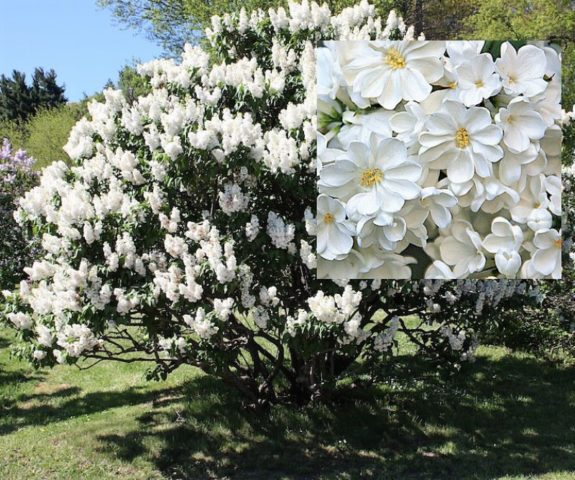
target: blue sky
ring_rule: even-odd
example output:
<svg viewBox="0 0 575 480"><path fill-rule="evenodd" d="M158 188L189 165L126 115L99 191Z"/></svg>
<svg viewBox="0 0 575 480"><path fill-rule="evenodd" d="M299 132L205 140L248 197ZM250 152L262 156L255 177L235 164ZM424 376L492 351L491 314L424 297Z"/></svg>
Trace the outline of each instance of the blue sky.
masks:
<svg viewBox="0 0 575 480"><path fill-rule="evenodd" d="M54 68L60 84L65 83L67 97L71 102L81 99L84 93L90 95L101 89L108 79L117 80L117 75L121 67L135 59L147 61L160 56L162 50L141 33L125 29L116 23L109 10L97 8L95 0L0 0L0 74L11 75L13 68L25 72L29 79L35 67Z"/></svg>

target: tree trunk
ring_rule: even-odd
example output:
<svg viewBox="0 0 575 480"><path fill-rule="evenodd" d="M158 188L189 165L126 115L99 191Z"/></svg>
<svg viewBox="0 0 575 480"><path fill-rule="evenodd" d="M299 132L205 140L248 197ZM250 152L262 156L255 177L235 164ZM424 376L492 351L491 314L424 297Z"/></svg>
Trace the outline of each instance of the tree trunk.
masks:
<svg viewBox="0 0 575 480"><path fill-rule="evenodd" d="M417 35L418 35L422 33L424 29L423 6L423 0L415 0L415 30Z"/></svg>

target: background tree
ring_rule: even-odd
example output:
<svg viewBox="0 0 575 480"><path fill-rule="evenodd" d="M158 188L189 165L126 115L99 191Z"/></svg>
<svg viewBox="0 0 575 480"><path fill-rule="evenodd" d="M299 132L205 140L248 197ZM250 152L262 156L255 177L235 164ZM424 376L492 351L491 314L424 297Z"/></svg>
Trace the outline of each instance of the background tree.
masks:
<svg viewBox="0 0 575 480"><path fill-rule="evenodd" d="M64 94L64 86L57 85L56 74L53 70L46 72L41 68L36 68L34 72L31 86L26 81L26 75L20 71L14 70L11 78L2 75L0 78L0 120L7 121L25 122L37 112L41 108L52 108L64 104L67 100Z"/></svg>
<svg viewBox="0 0 575 480"><path fill-rule="evenodd" d="M28 136L27 124L19 123L12 121L4 120L0 122L0 139L8 139L13 147L17 149L22 148L25 146Z"/></svg>
<svg viewBox="0 0 575 480"><path fill-rule="evenodd" d="M511 0L504 2L496 0L486 0L481 2L477 2L472 14L463 20L463 30L459 37L468 39L472 38L483 39L548 40L561 45L563 54L562 63L562 101L564 108L569 109L575 102L575 3L569 0Z"/></svg>
<svg viewBox="0 0 575 480"><path fill-rule="evenodd" d="M62 160L67 163L71 160L63 149L67 141L72 128L80 118L88 113L86 102L79 102L62 105L56 108L42 108L26 122L8 121L0 121L0 139L8 139L14 149L23 149L36 159L33 168L38 170L57 160Z"/></svg>
<svg viewBox="0 0 575 480"><path fill-rule="evenodd" d="M201 0L97 0L98 5L104 8L109 8L120 23L124 26L145 32L149 37L160 45L170 54L179 54L185 43L197 43L202 36L202 29L209 24L212 16L235 12L243 8L249 11L259 8L265 10L282 6L287 8L288 0L213 0L209 1ZM346 7L352 6L359 2L353 0L328 0L321 3L326 3L332 11L339 11ZM378 14L388 12L390 8L396 8L396 3L404 3L391 0L384 0L378 3L376 10Z"/></svg>
<svg viewBox="0 0 575 480"><path fill-rule="evenodd" d="M35 109L31 89L26 82L26 76L24 73L14 70L10 79L3 74L0 78L0 119L6 121L24 121L34 113Z"/></svg>
<svg viewBox="0 0 575 480"><path fill-rule="evenodd" d="M131 105L138 97L147 95L152 90L148 79L138 73L134 63L133 65L127 65L120 70L118 80L115 85L112 82L112 87L121 90L127 102Z"/></svg>
<svg viewBox="0 0 575 480"><path fill-rule="evenodd" d="M41 68L36 68L33 76L31 90L33 102L35 102L36 107L36 111L41 108L55 108L67 102L67 98L64 96L65 88L57 84L56 73L52 70L46 72Z"/></svg>
<svg viewBox="0 0 575 480"><path fill-rule="evenodd" d="M461 38L463 32L465 28L465 20L471 15L475 13L477 2L470 0L433 0L429 1L417 0L411 1L397 1L395 6L403 15L407 23L415 25L417 33L425 32L426 39L436 40L455 39Z"/></svg>
<svg viewBox="0 0 575 480"><path fill-rule="evenodd" d="M187 42L195 43L199 39L201 26L208 21L212 14L217 11L221 13L230 9L253 6L253 4L271 4L284 3L272 0L247 0L243 1L233 0L218 0L207 2L203 0L98 0L99 6L110 8L113 14L119 22L127 27L146 32L150 38L156 41L168 52L175 53Z"/></svg>
<svg viewBox="0 0 575 480"><path fill-rule="evenodd" d="M84 115L85 110L81 103L71 103L55 108L45 108L39 111L29 122L27 126L27 131L28 135L25 144L27 152L37 160L35 167L38 169L50 164L55 161L60 160L69 161L69 157L63 149L63 147L67 142L72 128L80 118Z"/></svg>

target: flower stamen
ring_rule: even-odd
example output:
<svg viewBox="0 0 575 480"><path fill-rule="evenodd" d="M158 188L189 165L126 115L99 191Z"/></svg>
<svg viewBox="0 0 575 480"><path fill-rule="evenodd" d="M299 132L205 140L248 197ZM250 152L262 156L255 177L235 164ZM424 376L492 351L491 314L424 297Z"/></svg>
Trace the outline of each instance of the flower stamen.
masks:
<svg viewBox="0 0 575 480"><path fill-rule="evenodd" d="M335 218L333 214L329 212L327 213L325 213L323 217L323 222L326 224L330 224L334 222Z"/></svg>
<svg viewBox="0 0 575 480"><path fill-rule="evenodd" d="M367 169L362 172L360 180L360 185L363 187L369 188L379 182L383 177L383 172L377 168Z"/></svg>
<svg viewBox="0 0 575 480"><path fill-rule="evenodd" d="M554 241L554 244L557 249L561 249L562 247L562 239L558 239Z"/></svg>
<svg viewBox="0 0 575 480"><path fill-rule="evenodd" d="M462 149L468 147L470 143L470 140L468 131L464 128L459 128L456 132L455 139L455 143L458 148Z"/></svg>
<svg viewBox="0 0 575 480"><path fill-rule="evenodd" d="M386 53L384 62L394 70L406 68L406 63L405 59L396 48L390 48Z"/></svg>
<svg viewBox="0 0 575 480"><path fill-rule="evenodd" d="M475 82L475 86L478 88L481 88L485 86L483 81L482 80L478 80Z"/></svg>

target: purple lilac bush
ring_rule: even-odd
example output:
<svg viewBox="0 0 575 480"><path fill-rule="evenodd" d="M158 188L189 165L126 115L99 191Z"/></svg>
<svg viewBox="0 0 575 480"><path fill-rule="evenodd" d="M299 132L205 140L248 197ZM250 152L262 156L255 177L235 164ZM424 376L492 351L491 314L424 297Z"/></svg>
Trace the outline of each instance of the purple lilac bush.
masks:
<svg viewBox="0 0 575 480"><path fill-rule="evenodd" d="M32 261L34 249L32 239L28 237L14 219L14 212L17 207L16 200L38 183L38 174L32 168L35 160L22 149L14 151L8 139L4 139L0 151L0 288L11 288L21 280L24 275L23 268Z"/></svg>

